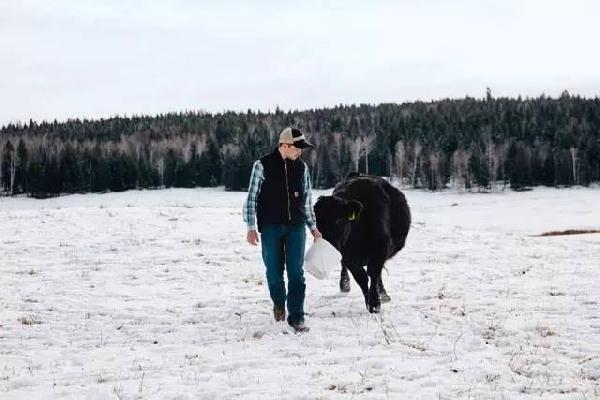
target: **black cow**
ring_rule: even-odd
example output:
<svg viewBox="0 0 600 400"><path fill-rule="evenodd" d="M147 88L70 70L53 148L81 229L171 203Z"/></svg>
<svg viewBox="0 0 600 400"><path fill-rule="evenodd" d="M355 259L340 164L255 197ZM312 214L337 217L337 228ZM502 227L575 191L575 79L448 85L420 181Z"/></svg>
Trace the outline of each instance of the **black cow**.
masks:
<svg viewBox="0 0 600 400"><path fill-rule="evenodd" d="M381 303L380 292L383 299L387 296L381 282L381 273L385 262L404 247L411 221L411 214L404 195L385 180L379 177L360 175L353 173L335 187L332 196L320 196L314 207L318 228L324 238L342 253L342 271L341 288L344 279L345 267L351 272L363 292L368 310L372 313L379 312ZM363 267L367 266L366 272Z"/></svg>

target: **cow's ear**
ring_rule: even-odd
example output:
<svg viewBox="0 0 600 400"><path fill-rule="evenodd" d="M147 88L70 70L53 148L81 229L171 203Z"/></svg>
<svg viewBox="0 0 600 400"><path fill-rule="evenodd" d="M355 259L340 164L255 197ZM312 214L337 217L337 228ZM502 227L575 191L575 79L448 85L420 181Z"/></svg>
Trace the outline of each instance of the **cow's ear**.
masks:
<svg viewBox="0 0 600 400"><path fill-rule="evenodd" d="M362 211L363 206L362 203L356 200L350 200L347 204L346 206L348 218L349 221L355 221L359 219Z"/></svg>

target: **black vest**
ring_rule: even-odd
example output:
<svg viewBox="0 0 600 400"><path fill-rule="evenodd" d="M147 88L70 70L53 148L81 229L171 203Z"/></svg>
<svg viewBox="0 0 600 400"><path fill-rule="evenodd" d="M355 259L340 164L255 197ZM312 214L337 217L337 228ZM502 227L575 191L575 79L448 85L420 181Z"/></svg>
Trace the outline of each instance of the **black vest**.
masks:
<svg viewBox="0 0 600 400"><path fill-rule="evenodd" d="M300 159L284 161L278 149L260 159L264 172L264 176L257 202L257 216L258 230L260 231L265 224L296 224L306 222L307 218L304 205L306 195L303 190L303 184L305 165Z"/></svg>

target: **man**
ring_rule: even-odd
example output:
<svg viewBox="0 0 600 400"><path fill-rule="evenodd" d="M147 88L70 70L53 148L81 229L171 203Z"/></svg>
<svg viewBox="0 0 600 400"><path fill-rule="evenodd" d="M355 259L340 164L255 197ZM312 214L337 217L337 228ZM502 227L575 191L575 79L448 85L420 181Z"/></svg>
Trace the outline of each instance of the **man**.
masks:
<svg viewBox="0 0 600 400"><path fill-rule="evenodd" d="M270 296L273 302L273 313L276 321L284 321L286 317L286 299L288 313L287 322L297 332L305 332L309 330L304 321L305 282L303 272L304 253L306 238L306 224L315 239L322 236L317 228L313 209L310 176L307 165L299 159L303 149L312 147L300 130L288 127L281 132L279 138L279 146L272 152L256 161L252 170L247 200L243 209L243 216L248 228L246 241L256 246L259 241L258 233L262 242L262 256L266 269L266 274ZM287 295L283 273L287 269L288 286ZM258 232L255 222L255 213L258 227Z"/></svg>

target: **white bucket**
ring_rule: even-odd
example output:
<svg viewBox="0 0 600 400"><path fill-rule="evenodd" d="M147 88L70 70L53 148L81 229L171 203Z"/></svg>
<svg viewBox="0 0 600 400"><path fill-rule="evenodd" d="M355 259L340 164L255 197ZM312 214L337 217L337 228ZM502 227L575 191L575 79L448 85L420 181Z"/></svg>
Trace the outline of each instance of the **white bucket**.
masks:
<svg viewBox="0 0 600 400"><path fill-rule="evenodd" d="M340 264L342 256L335 247L323 238L317 238L311 247L306 253L304 261L304 269L313 276L318 279L326 279L333 268Z"/></svg>

